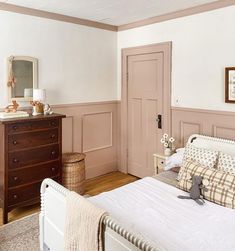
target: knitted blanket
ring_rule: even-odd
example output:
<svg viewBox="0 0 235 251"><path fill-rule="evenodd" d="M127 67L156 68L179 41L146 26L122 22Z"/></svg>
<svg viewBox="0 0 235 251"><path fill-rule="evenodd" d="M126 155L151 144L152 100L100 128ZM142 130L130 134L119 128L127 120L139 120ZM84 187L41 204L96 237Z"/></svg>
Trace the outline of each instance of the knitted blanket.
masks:
<svg viewBox="0 0 235 251"><path fill-rule="evenodd" d="M103 231L102 230L102 221L106 213L103 209L98 208L86 199L74 192L70 192L66 199L67 201L65 229L65 251L103 251L102 235Z"/></svg>

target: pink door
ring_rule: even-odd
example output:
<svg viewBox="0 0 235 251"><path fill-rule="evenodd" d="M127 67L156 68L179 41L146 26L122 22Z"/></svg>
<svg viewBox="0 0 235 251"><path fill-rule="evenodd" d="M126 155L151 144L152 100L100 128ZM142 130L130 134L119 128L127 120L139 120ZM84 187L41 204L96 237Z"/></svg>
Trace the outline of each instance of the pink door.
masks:
<svg viewBox="0 0 235 251"><path fill-rule="evenodd" d="M143 177L153 175L154 171L153 162L153 153L157 153L161 149L160 140L162 133L161 125L159 125L157 121L158 115L162 115L163 105L163 53L159 52L160 53L152 53L129 56L127 64L128 70L128 146L128 173L139 177Z"/></svg>

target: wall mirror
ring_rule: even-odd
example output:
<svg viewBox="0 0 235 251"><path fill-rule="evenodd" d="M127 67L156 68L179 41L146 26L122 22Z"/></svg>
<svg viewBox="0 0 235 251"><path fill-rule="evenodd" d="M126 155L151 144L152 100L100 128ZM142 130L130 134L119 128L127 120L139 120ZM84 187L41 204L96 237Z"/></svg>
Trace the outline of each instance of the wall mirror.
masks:
<svg viewBox="0 0 235 251"><path fill-rule="evenodd" d="M38 62L36 58L24 56L12 56L7 59L8 71L8 77L7 84L9 88L9 101L15 100L18 101L32 101L33 97L33 89L39 88L38 87Z"/></svg>

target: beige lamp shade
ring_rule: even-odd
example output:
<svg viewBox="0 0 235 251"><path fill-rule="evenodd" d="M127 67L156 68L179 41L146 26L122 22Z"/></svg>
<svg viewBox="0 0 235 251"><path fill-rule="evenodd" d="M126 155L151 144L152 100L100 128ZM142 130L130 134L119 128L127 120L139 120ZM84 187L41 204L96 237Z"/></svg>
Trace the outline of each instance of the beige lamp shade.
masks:
<svg viewBox="0 0 235 251"><path fill-rule="evenodd" d="M42 103L46 101L46 90L44 89L34 89L33 92L33 101L37 101L42 102Z"/></svg>

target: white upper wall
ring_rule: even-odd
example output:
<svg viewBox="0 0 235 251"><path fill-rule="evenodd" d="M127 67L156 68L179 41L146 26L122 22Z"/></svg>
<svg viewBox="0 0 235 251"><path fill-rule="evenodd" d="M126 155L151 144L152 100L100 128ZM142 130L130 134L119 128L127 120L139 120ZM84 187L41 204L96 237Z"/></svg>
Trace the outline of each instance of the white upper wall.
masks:
<svg viewBox="0 0 235 251"><path fill-rule="evenodd" d="M117 59L116 55L117 47L117 33L109 31L63 22L2 11L0 11L0 107L6 106L8 102L7 91L7 71L6 58L12 55L19 55L30 56L38 58L39 64L39 87L47 89L48 102L52 104L60 104L99 101L113 100L117 98Z"/></svg>
<svg viewBox="0 0 235 251"><path fill-rule="evenodd" d="M120 100L121 94L121 49L124 48L168 41L172 41L173 50L172 53L172 105L177 107L176 99L179 100L178 106L184 107L220 110L235 111L235 104L224 104L224 68L228 66L235 66L235 6L232 6L208 12L167 21L133 29L124 31L118 33L118 97Z"/></svg>
<svg viewBox="0 0 235 251"><path fill-rule="evenodd" d="M184 107L220 110L235 111L235 104L224 104L224 66L235 66L235 48L234 44L235 38L235 6L225 8L142 27L116 33L109 31L63 22L2 11L0 13L0 108L8 104L6 82L7 74L6 58L11 55L23 55L36 57L39 61L39 87L47 89L48 102L52 104L60 104L121 99L121 48L171 41L173 45L172 58L172 106L177 105L175 101L179 100L179 106Z"/></svg>

